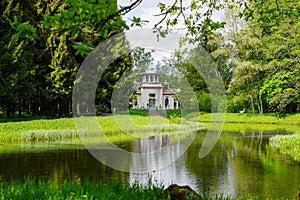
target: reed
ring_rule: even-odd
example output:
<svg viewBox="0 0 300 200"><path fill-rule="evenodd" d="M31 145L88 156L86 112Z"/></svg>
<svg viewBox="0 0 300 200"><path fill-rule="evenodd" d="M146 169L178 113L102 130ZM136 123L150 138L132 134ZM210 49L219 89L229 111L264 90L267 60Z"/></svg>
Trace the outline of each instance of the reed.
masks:
<svg viewBox="0 0 300 200"><path fill-rule="evenodd" d="M300 134L296 134L292 135L277 135L271 138L270 139L270 143L269 143L272 148L275 149L279 150L279 152L290 156L294 160L300 162Z"/></svg>

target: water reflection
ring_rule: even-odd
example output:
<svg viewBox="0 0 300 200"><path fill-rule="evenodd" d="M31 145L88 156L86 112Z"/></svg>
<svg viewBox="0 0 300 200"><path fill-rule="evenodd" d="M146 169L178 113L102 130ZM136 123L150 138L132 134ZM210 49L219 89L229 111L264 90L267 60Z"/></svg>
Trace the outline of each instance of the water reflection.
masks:
<svg viewBox="0 0 300 200"><path fill-rule="evenodd" d="M85 150L84 146L58 143L42 143L4 144L0 145L0 169L2 180L7 181L22 178L29 175L36 177L41 177L54 180L58 183L66 179L73 179L74 177L87 178L94 180L104 180L108 178L131 183L138 182L146 185L150 179L154 184L167 186L172 183L176 183L182 185L188 185L199 193L206 193L214 195L220 193L231 196L260 195L264 198L267 197L277 197L294 198L300 185L300 163L292 161L289 157L282 155L269 149L268 142L268 138L276 133L271 131L261 131L252 130L248 131L223 132L217 144L209 154L201 160L198 155L204 137L206 133L202 131L197 132L196 136L192 144L184 154L175 162L162 169L149 172L150 173L127 173L114 170L102 164L92 156ZM134 169L134 165L140 165L151 168L155 168L162 165L166 160L162 159L166 157L172 158L184 149L187 148L186 143L181 143L170 135L163 135L147 138L140 138L132 142L120 143L126 150L142 153L152 151L156 153L146 159L141 158L142 163L136 163L135 159L129 160ZM168 155L161 155L159 149L169 147Z"/></svg>
<svg viewBox="0 0 300 200"><path fill-rule="evenodd" d="M162 169L153 171L148 173L129 173L129 180L130 184L138 182L140 184L147 185L150 181L156 185L161 186L163 185L166 186L172 183L178 183L193 186L191 180L195 179L192 174L189 174L187 170L182 166L185 166L184 160L180 159L173 163ZM178 154L187 148L185 143L176 143L176 145L171 145L171 139L169 135L163 135L159 136L156 136L148 138L141 138L136 141L137 146L136 147L140 153L150 152L168 146L171 148L169 152L169 156L174 158ZM149 165L153 168L155 168L161 164L158 164L165 161L158 152L155 159L155 163L150 160L143 160L143 164Z"/></svg>
<svg viewBox="0 0 300 200"><path fill-rule="evenodd" d="M132 169L139 167L142 169L154 169L150 171L156 171L162 168L162 166L167 166L173 163L176 159L182 155L189 146L195 134L187 135L184 139L177 139L175 138L171 139L169 135L165 135L155 136L147 138L141 138L137 139L135 148L134 149L138 151L140 156L139 159L132 159ZM131 173L136 171L132 170Z"/></svg>
<svg viewBox="0 0 300 200"><path fill-rule="evenodd" d="M136 148L137 152L141 153L145 153L149 152L156 151L156 150L166 146L169 144L170 144L170 136L168 135L161 135L159 136L154 136L146 138L140 138L136 140Z"/></svg>
<svg viewBox="0 0 300 200"><path fill-rule="evenodd" d="M293 198L297 192L300 184L300 164L281 154L281 159L274 158L267 149L268 145L268 139L275 132L253 131L231 132L227 132L223 134L218 143L210 154L203 159L199 159L197 155L202 143L204 132L199 132L195 140L190 148L181 158L171 165L163 169L146 174L129 174L129 180L131 183L138 182L147 185L149 179L158 185L168 185L172 183L176 183L182 185L188 185L198 192L205 193L213 195L222 193L222 194L235 197L249 195L247 194L258 195L265 197L284 197Z"/></svg>

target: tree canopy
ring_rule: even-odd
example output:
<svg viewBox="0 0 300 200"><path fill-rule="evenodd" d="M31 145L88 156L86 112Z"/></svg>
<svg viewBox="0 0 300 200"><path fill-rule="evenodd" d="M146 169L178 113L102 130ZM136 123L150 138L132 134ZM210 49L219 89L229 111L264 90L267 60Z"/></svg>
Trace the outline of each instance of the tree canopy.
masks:
<svg viewBox="0 0 300 200"><path fill-rule="evenodd" d="M298 41L299 35L300 4L296 1L283 1L279 0L275 2L266 0L268 1L252 1L252 11L250 16L249 12L244 13L248 20L248 26L240 31L235 37L236 48L237 52L235 56L237 62L234 71L234 75L230 86L232 94L236 96L243 95L246 91L248 98L244 100L251 102L252 113L255 113L255 106L261 114L265 111L270 112L295 112L299 111L299 50L300 46Z"/></svg>
<svg viewBox="0 0 300 200"><path fill-rule="evenodd" d="M217 1L207 0L193 1L173 0L167 3L161 2L157 3L160 13L155 14L158 20L154 27L160 38L167 34L169 29L179 24L183 24L186 28L186 42L191 42L203 48L209 53L216 64L228 94L228 101L227 105L230 112L237 112L245 108L253 113L274 112L282 113L287 112L299 112L300 108L299 96L300 80L299 57L300 3L295 0L260 1L256 0L240 1L233 0L227 1ZM12 117L17 113L19 117L39 115L54 116L69 115L71 111L71 95L79 66L90 52L102 41L133 26L141 26L148 21L135 15L130 22L122 20L123 15L135 9L139 9L142 0L136 0L123 7L119 6L116 0L18 0L4 0L0 2L1 23L0 38L0 111L4 117ZM109 111L111 94L121 76L138 64L144 65L151 58L141 51L131 52L113 62L105 72L98 85L96 100L99 111ZM178 66L192 84L197 95L200 103L208 102L201 106L205 108L210 104L208 91L200 75L193 73L193 67L186 63ZM223 22L212 20L216 11L223 11L226 16ZM175 64L174 60L164 61L163 67Z"/></svg>

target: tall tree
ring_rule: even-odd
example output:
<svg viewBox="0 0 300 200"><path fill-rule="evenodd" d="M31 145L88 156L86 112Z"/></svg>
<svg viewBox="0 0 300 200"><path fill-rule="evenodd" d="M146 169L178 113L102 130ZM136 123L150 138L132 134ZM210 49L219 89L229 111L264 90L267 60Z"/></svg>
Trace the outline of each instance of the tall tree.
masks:
<svg viewBox="0 0 300 200"><path fill-rule="evenodd" d="M42 51L37 48L30 47L35 43L38 47L38 43L33 42L36 36L36 29L30 26L26 26L30 23L35 23L38 19L38 17L32 15L32 11L33 6L31 2L20 1L2 1L0 5L1 13L1 42L0 68L1 72L1 105L5 112L7 117L11 117L17 109L19 113L20 118L24 107L28 109L25 110L29 113L32 109L32 103L36 87L36 73L37 63L41 61L39 55ZM19 31L18 34L24 38L21 42L16 40L15 29ZM19 26L18 25L20 20L26 22Z"/></svg>
<svg viewBox="0 0 300 200"><path fill-rule="evenodd" d="M118 11L116 1L92 1L54 0L47 2L40 0L29 0L25 1L3 1L0 8L3 9L2 21L6 34L0 34L4 37L3 50L8 54L1 57L4 62L1 62L2 69L8 69L7 73L12 77L6 76L11 82L10 86L3 89L4 90L10 91L11 97L3 92L2 106L7 112L8 117L12 114L17 106L21 112L22 105L27 104L27 110L33 114L50 115L58 115L70 113L71 94L76 74L79 66L86 56L99 42L112 35L121 32L123 28L127 28L126 24L120 17L118 13L122 11L126 12L125 8ZM111 79L118 79L118 73L122 73L122 70L118 70L118 65L114 64L111 76L105 76ZM108 89L104 84L103 91ZM129 5L129 9L135 5ZM8 83L7 79L2 81ZM9 55L13 55L10 59Z"/></svg>
<svg viewBox="0 0 300 200"><path fill-rule="evenodd" d="M248 40L257 45L250 45L242 46L241 51L244 56L243 60L251 62L255 64L259 64L260 74L255 74L257 79L255 82L258 87L258 91L259 103L262 97L266 102L270 111L281 112L294 112L299 110L299 64L298 60L299 54L299 46L297 41L299 37L299 14L300 6L297 1L293 0L287 1L278 0L274 5L274 1L267 1L250 1L251 6L246 13L249 18L249 27L252 27L244 37L243 41ZM253 52L257 52L252 56L248 56ZM251 51L249 52L249 46Z"/></svg>

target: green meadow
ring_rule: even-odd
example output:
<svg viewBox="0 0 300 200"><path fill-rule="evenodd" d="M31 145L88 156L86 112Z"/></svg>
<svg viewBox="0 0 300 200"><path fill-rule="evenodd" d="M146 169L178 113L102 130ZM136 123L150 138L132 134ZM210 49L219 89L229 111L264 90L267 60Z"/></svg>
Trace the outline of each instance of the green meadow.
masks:
<svg viewBox="0 0 300 200"><path fill-rule="evenodd" d="M0 123L0 142L29 141L48 141L55 140L74 139L78 139L79 135L77 133L75 120L80 122L85 120L82 118L61 118L59 119L43 119L14 122L4 122ZM174 123L174 118L166 119L159 116L150 116L130 115L130 119L128 115L119 115L117 116L95 117L98 123L99 131L101 131L107 136L111 138L126 139L131 138L127 133L133 136L144 136L151 135L153 130L161 130L163 125L165 131L173 131L178 129L177 124L181 123L183 119L177 118ZM86 118L86 121L95 120L95 118ZM165 125L169 123L169 127Z"/></svg>
<svg viewBox="0 0 300 200"><path fill-rule="evenodd" d="M289 114L285 115L265 114L261 115L261 114L240 113L226 113L225 122L228 123L237 123L258 124L277 124L292 125L296 125L300 126L300 114ZM209 113L205 113L200 115L200 121L203 122L210 122L212 119L212 115L214 114ZM217 119L219 114L215 113ZM193 119L196 120L198 119Z"/></svg>
<svg viewBox="0 0 300 200"><path fill-rule="evenodd" d="M4 122L0 123L0 142L43 140L60 140L73 138L74 139L79 137L76 131L76 126L74 118L60 118L58 119L36 119L24 121L20 121ZM181 119L173 115L171 115L168 119L158 116L150 116L145 113L143 116L138 113L136 114L100 117L96 117L102 132L106 134L108 137L115 138L121 137L128 138L127 133L137 136L142 132L145 134L146 127L150 126L160 128L159 125L171 124L166 131L176 130L176 124L187 123L186 119ZM300 114L289 115L284 117L281 117L273 115L261 115L239 114L227 113L223 129L225 131L254 130L252 129L261 130L283 130L295 133L300 133ZM211 119L212 114L207 113L200 115L200 123L204 123L206 129L210 128L213 129ZM199 122L194 116L193 121Z"/></svg>

